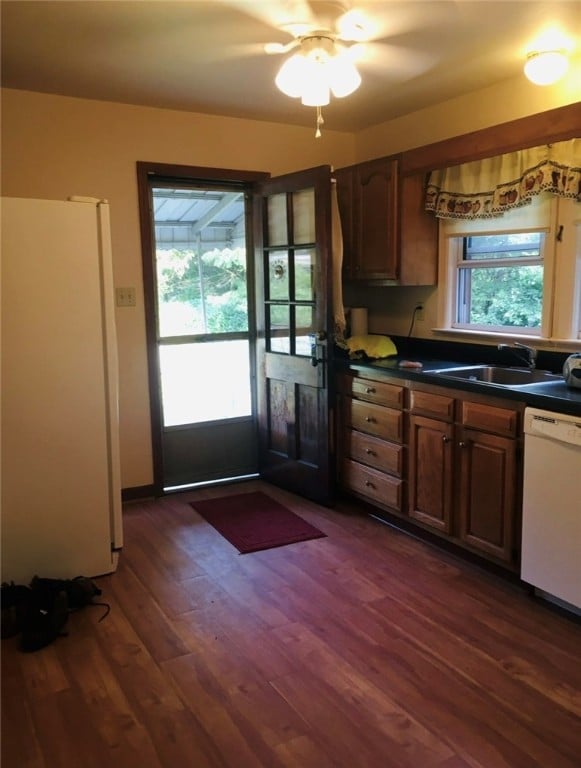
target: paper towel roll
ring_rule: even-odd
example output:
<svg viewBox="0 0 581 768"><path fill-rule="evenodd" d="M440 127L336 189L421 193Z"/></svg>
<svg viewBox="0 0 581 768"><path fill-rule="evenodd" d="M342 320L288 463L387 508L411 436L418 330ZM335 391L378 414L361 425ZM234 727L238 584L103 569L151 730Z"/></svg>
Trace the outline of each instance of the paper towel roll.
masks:
<svg viewBox="0 0 581 768"><path fill-rule="evenodd" d="M364 307L357 307L355 308L351 308L350 315L350 328L351 336L368 335L368 309Z"/></svg>

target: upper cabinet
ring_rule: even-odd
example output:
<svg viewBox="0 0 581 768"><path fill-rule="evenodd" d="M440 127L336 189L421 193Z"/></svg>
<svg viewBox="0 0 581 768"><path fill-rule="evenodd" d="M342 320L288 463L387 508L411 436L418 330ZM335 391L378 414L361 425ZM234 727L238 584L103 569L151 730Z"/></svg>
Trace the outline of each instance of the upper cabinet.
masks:
<svg viewBox="0 0 581 768"><path fill-rule="evenodd" d="M338 201L343 231L344 259L343 276L348 280L375 282L396 282L401 285L435 285L437 278L437 224L435 218L423 210L424 174L401 176L398 167L398 160L393 158L380 158L336 171Z"/></svg>
<svg viewBox="0 0 581 768"><path fill-rule="evenodd" d="M541 144L565 140L579 136L579 102L406 151L397 156L385 157L340 169L335 172L344 243L344 279L373 283L396 283L400 285L437 285L437 269L438 227L436 217L424 211L424 194L426 175L430 170L501 154Z"/></svg>

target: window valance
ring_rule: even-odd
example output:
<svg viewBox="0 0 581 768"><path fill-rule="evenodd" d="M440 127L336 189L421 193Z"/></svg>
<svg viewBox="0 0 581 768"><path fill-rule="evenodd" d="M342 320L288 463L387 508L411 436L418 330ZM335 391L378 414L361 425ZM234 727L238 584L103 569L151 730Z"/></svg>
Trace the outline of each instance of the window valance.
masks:
<svg viewBox="0 0 581 768"><path fill-rule="evenodd" d="M480 219L501 216L504 212L528 204L534 196L544 192L581 201L581 139L575 139L536 147L434 171L430 175L426 191L426 210L433 211L438 218Z"/></svg>

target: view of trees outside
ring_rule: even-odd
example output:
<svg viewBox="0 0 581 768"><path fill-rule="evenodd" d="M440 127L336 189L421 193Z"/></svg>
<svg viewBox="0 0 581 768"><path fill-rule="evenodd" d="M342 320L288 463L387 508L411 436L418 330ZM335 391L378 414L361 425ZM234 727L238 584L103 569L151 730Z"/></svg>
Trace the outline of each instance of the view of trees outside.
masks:
<svg viewBox="0 0 581 768"><path fill-rule="evenodd" d="M172 336L234 332L248 330L248 307L246 277L246 256L244 248L215 248L199 255L193 250L157 249L157 278L159 313L159 329L161 337Z"/></svg>
<svg viewBox="0 0 581 768"><path fill-rule="evenodd" d="M159 324L160 337L166 337L248 331L245 248L211 249L199 255L192 249L170 249L158 248L156 253ZM161 344L159 354L164 427L248 416L251 411L249 344L247 340L220 340L214 342L179 344ZM212 377L199 376L200 370L212 370ZM236 369L236 377L230 374Z"/></svg>
<svg viewBox="0 0 581 768"><path fill-rule="evenodd" d="M540 328L542 315L543 271L542 264L518 264L519 259L540 259L541 233L523 233L519 234L483 236L467 238L465 261L473 262L475 266L461 270L461 294L459 307L465 306L467 318L462 321L472 325L504 327ZM493 261L502 260L502 265L489 265ZM478 261L487 260L487 265L477 266Z"/></svg>

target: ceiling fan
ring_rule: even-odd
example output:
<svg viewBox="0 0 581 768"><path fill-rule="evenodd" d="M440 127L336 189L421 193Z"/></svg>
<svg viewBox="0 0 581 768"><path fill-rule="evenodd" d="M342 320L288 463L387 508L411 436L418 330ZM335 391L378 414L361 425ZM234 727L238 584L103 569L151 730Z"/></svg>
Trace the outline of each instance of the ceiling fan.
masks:
<svg viewBox="0 0 581 768"><path fill-rule="evenodd" d="M293 98L300 98L303 105L316 107L317 113L315 136L320 138L323 121L321 108L329 104L331 95L337 98L342 98L354 92L361 83L361 77L357 68L358 46L372 36L371 22L361 13L341 2L312 2L313 14L309 14L310 18L297 19L279 24L280 31L291 35L292 39L286 43L272 42L265 44L264 49L267 54L286 54L296 51L293 55L285 59L275 79L275 83L282 92Z"/></svg>
<svg viewBox="0 0 581 768"><path fill-rule="evenodd" d="M366 15L343 2L324 0L312 0L311 4L301 3L301 7L309 5L313 8L306 18L297 18L277 25L280 30L291 35L293 39L285 44L273 42L265 44L266 53L285 53L300 45L302 40L318 34L326 35L334 40L353 43L368 40L373 36L374 30L371 21Z"/></svg>
<svg viewBox="0 0 581 768"><path fill-rule="evenodd" d="M432 65L434 57L423 50L409 47L409 35L426 25L426 13L421 9L422 3L411 3L407 0L390 0L380 3L375 0L215 0L236 8L243 13L259 20L274 32L272 41L252 45L250 55L264 54L284 57L275 80L277 87L288 96L299 98L304 105L317 107L316 136L320 136L320 128L323 123L321 108L330 103L331 96L340 99L354 92L364 80L366 87L385 88L386 83L406 80L419 74Z"/></svg>
<svg viewBox="0 0 581 768"><path fill-rule="evenodd" d="M303 105L317 108L316 136L320 136L320 130L323 123L321 108L329 104L331 97L343 98L354 92L363 81L359 70L370 72L374 70L401 79L417 74L428 66L425 53L396 44L396 38L401 35L404 40L407 32L423 22L408 3L394 2L383 4L383 13L374 13L374 4L364 0L359 0L356 7L352 0L263 0L223 0L258 18L287 38L285 41L272 41L262 45L262 52L285 57L275 80L277 87L288 96L300 99ZM386 23L386 5L389 9L389 18Z"/></svg>

